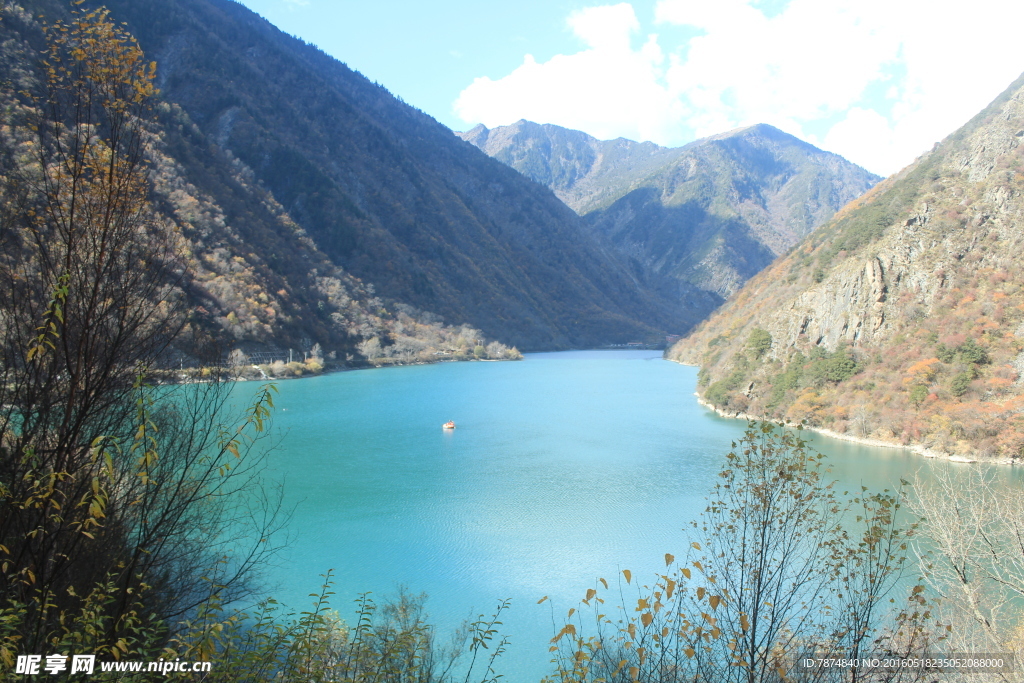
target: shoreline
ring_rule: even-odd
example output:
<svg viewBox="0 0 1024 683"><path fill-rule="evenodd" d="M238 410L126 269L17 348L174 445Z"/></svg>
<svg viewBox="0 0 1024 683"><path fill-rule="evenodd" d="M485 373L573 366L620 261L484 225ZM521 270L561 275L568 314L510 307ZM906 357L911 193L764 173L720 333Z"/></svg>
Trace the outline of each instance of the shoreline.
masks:
<svg viewBox="0 0 1024 683"><path fill-rule="evenodd" d="M943 459L949 462L963 464L975 463L1010 466L1021 464L1009 458L985 459L974 459L931 449L921 444L913 444L907 445L875 438L859 437L844 433L839 433L826 428L803 425L804 429L827 437L872 447L902 449L912 452L922 457L932 459ZM698 404L714 412L723 418L738 419L759 422L763 422L765 418L754 416L740 412L730 413L716 407L702 397L695 390L694 395L697 400ZM679 360L665 359L689 367L700 367L699 365L686 363Z"/></svg>
<svg viewBox="0 0 1024 683"><path fill-rule="evenodd" d="M524 360L526 354L549 353L556 353L576 351L605 351L660 350L656 348L629 349L614 347L596 347L594 348L580 348L534 351L524 352L520 358L446 358L423 360L423 359L406 362L395 362L376 364L370 361L365 361L358 364L344 364L340 362L326 363L320 372L287 377L232 377L231 381L243 382L260 381L295 380L321 376L332 373L374 369L406 367L422 365L432 365L446 363L477 362L516 362ZM192 383L206 380L189 380L181 383Z"/></svg>
<svg viewBox="0 0 1024 683"><path fill-rule="evenodd" d="M862 437L836 432L827 428L804 425L803 429L831 438L850 442L871 447L901 449L912 452L922 457L932 459L943 459L949 462L963 464L970 464L975 463L996 465L1013 466L1019 464L1008 458L988 459L980 460L954 455L928 448L921 444L913 444L907 445L875 438ZM693 392L698 404L724 418L760 422L766 421L763 417L759 417L740 412L731 413L717 408L698 394Z"/></svg>
<svg viewBox="0 0 1024 683"><path fill-rule="evenodd" d="M325 364L320 372L310 372L295 376L264 377L232 376L224 381L237 382L269 382L299 380L322 376L330 374L362 370L389 368L408 367L420 365L432 365L446 363L471 362L515 362L523 359L489 359L467 358L448 358L435 360L418 360L407 362L399 362L376 364L369 362L351 365L339 363ZM213 381L205 378L190 378L186 379L178 377L173 381L165 381L164 384L188 384L205 383Z"/></svg>

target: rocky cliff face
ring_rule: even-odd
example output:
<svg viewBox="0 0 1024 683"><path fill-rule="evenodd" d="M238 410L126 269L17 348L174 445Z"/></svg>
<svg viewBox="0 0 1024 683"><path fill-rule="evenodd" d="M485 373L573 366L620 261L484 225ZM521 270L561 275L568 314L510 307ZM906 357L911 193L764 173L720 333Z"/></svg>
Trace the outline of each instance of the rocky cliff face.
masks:
<svg viewBox="0 0 1024 683"><path fill-rule="evenodd" d="M713 307L813 229L828 220L839 207L868 190L879 178L861 168L764 124L699 140L678 149L624 140L600 141L578 131L521 121L515 124L490 130L480 126L459 135L538 182L547 185L597 232L609 239L657 291L674 298L690 296L694 289L704 293L705 304Z"/></svg>
<svg viewBox="0 0 1024 683"><path fill-rule="evenodd" d="M834 220L804 240L792 253L755 278L695 333L671 350L671 357L702 366L702 391L718 407L802 420L855 433L910 442L961 456L1018 458L1024 445L1020 372L1024 310L1021 304L1024 248L1024 76L979 115L913 164L843 210ZM754 348L767 332L771 346Z"/></svg>

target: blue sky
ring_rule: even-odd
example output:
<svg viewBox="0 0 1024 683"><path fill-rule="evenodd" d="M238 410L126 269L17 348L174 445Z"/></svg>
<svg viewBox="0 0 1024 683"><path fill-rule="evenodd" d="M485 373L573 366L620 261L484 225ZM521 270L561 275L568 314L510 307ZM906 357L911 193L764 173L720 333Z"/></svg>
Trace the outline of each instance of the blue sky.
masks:
<svg viewBox="0 0 1024 683"><path fill-rule="evenodd" d="M672 145L754 123L769 123L884 175L894 173L973 116L1024 71L1024 53L1019 49L1024 3L1001 0L972 0L971 4L941 0L637 0L612 4L574 0L456 0L437 2L415 0L241 0L286 32L309 41L457 131L482 123L490 127L525 119L583 130L601 139L620 137Z"/></svg>

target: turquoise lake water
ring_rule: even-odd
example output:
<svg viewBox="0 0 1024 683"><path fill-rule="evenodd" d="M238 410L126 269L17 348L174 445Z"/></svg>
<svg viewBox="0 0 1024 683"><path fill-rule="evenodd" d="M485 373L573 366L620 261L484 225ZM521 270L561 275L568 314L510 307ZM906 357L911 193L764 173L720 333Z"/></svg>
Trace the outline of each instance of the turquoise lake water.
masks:
<svg viewBox="0 0 1024 683"><path fill-rule="evenodd" d="M597 580L627 569L645 580L663 567L665 552L683 556L688 543L683 529L704 510L704 498L733 441L741 436L745 423L718 417L695 401L696 369L662 360L658 351L582 351L530 354L522 362L467 362L348 372L280 383L274 426L282 441L271 457L270 477L284 481L288 504L295 506L288 546L270 573L271 593L291 607L304 610L328 568L335 572L333 607L350 619L356 595L371 590L379 602L403 583L412 593L427 592L427 612L444 633L467 618L492 611L502 598L513 604L502 620L512 643L497 668L510 683L536 682L550 670L548 644L557 623ZM870 448L814 436L815 447L830 455L834 476L846 485L882 489L930 463L901 450ZM454 432L440 429L448 419L458 423Z"/></svg>

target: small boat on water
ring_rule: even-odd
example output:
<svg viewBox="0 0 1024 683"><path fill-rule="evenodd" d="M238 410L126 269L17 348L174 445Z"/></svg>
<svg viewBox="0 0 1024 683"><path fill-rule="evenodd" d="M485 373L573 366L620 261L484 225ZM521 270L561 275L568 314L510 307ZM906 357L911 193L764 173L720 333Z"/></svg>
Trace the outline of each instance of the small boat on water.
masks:
<svg viewBox="0 0 1024 683"><path fill-rule="evenodd" d="M454 421L448 421L443 425L443 429L447 430L454 429L455 429L456 425L455 425Z"/></svg>

